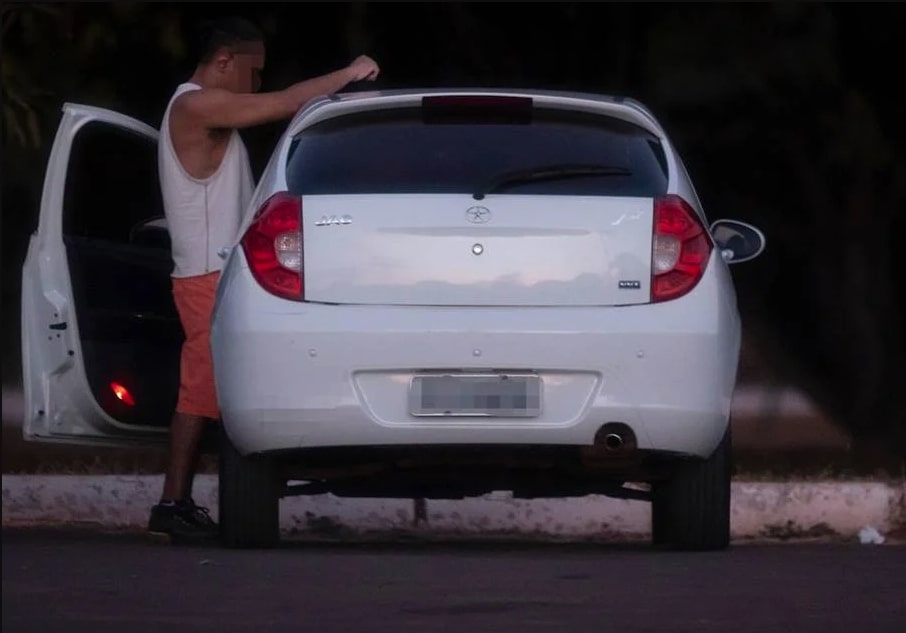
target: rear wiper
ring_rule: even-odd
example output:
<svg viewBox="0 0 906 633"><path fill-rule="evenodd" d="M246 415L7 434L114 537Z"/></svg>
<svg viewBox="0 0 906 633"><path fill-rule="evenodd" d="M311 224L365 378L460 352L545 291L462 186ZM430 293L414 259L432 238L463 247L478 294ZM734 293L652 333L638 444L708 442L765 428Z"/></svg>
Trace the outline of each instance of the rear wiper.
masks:
<svg viewBox="0 0 906 633"><path fill-rule="evenodd" d="M520 183L593 176L629 176L633 173L625 167L600 165L562 164L560 165L552 165L529 169L504 172L495 176L477 188L473 195L474 199L480 200L487 194L508 186Z"/></svg>

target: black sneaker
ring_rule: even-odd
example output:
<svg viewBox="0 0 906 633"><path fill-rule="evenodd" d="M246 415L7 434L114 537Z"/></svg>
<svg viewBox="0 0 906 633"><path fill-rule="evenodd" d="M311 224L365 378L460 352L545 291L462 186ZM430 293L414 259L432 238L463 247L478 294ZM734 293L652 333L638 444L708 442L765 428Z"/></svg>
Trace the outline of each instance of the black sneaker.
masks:
<svg viewBox="0 0 906 633"><path fill-rule="evenodd" d="M213 521L207 509L197 505L190 499L173 502L160 503L152 507L148 527L149 532L156 535L165 535L175 539L181 538L196 539L209 539L218 537L219 531L217 524Z"/></svg>

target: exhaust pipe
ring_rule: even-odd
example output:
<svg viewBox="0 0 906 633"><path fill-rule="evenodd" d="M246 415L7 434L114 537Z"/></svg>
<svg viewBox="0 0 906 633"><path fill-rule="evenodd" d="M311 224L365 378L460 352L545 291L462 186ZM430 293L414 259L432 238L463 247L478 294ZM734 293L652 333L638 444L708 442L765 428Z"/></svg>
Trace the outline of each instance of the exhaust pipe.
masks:
<svg viewBox="0 0 906 633"><path fill-rule="evenodd" d="M637 450L637 441L635 433L627 423L610 421L602 425L595 434L592 446L582 447L582 460L585 466L592 469L606 469L610 467L615 467L625 469L635 466L640 459L640 454Z"/></svg>
<svg viewBox="0 0 906 633"><path fill-rule="evenodd" d="M623 447L624 442L623 438L620 434L616 433L608 433L604 439L604 445L607 450L612 451L616 451Z"/></svg>
<svg viewBox="0 0 906 633"><path fill-rule="evenodd" d="M630 426L621 422L608 422L599 428L594 438L594 445L600 449L607 453L633 453L637 446L637 442L635 434Z"/></svg>

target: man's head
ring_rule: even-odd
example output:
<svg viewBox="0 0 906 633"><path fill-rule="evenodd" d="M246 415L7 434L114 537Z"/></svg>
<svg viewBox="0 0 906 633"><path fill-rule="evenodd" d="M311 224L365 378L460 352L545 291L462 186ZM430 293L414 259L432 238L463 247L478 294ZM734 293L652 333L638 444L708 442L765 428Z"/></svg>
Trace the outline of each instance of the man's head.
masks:
<svg viewBox="0 0 906 633"><path fill-rule="evenodd" d="M255 25L245 19L236 17L228 17L207 22L202 25L199 43L199 66L215 86L237 92L255 92L260 88L261 80L260 76L265 60L265 49L263 35Z"/></svg>

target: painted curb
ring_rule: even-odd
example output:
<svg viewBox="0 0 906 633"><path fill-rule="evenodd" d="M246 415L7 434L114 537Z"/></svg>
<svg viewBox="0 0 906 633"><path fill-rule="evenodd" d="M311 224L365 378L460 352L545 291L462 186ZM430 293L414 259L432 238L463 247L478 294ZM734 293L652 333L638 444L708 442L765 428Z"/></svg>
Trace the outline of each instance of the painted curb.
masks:
<svg viewBox="0 0 906 633"><path fill-rule="evenodd" d="M287 497L281 501L281 531L290 534L354 535L381 532L432 534L501 534L572 539L643 538L650 534L650 503L594 496L564 499L513 499L507 494L495 494L461 500L428 500L418 509L412 499L339 498L329 494L304 497ZM860 482L737 482L733 483L731 526L733 539L828 537L855 538L860 529L871 526L883 533L902 526L906 517L906 483ZM145 527L150 506L158 500L163 480L161 475L136 476L122 475L11 475L2 477L2 525L91 523L112 527ZM216 475L198 475L194 494L198 503L210 507L216 519Z"/></svg>

